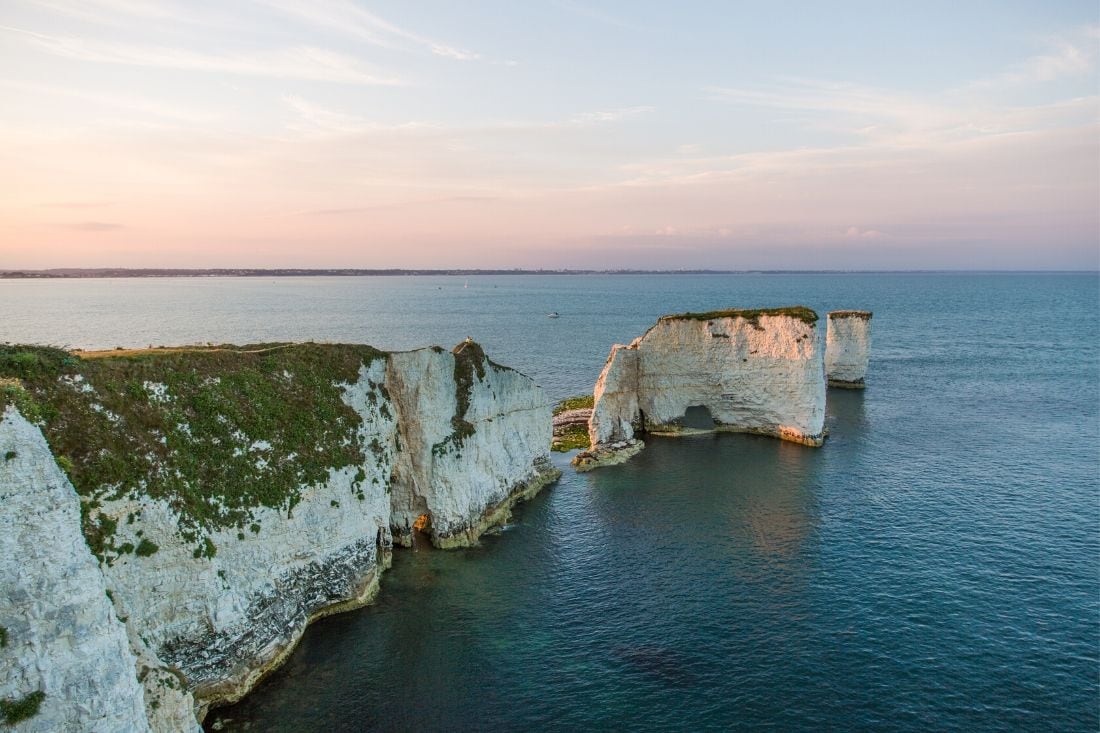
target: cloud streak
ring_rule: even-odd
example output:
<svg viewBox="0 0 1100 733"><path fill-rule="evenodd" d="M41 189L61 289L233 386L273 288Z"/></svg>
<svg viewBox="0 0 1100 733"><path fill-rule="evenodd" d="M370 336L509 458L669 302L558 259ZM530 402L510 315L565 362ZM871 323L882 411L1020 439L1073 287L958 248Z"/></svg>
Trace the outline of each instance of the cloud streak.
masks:
<svg viewBox="0 0 1100 733"><path fill-rule="evenodd" d="M1096 60L1096 39L1100 37L1100 26L1087 26L1069 38L1055 38L1050 41L1051 50L1046 53L1032 56L1013 66L1004 72L988 79L977 80L968 86L972 89L984 89L1042 83L1069 76L1079 76L1087 73L1094 68Z"/></svg>
<svg viewBox="0 0 1100 733"><path fill-rule="evenodd" d="M431 39L400 27L346 0L312 0L305 2L298 0L257 0L266 6L324 29L348 35L378 46L389 48L412 46L426 49L435 55L455 60L466 61L480 59L480 54Z"/></svg>
<svg viewBox="0 0 1100 733"><path fill-rule="evenodd" d="M123 229L123 225L117 223L93 221L85 221L66 225L67 228L78 231L98 233L107 232Z"/></svg>
<svg viewBox="0 0 1100 733"><path fill-rule="evenodd" d="M180 48L88 40L72 36L50 35L1 25L0 30L23 37L41 50L61 57L90 62L227 74L308 80L360 85L401 85L402 81L396 77L381 74L352 57L316 47L307 46L226 54L212 54Z"/></svg>

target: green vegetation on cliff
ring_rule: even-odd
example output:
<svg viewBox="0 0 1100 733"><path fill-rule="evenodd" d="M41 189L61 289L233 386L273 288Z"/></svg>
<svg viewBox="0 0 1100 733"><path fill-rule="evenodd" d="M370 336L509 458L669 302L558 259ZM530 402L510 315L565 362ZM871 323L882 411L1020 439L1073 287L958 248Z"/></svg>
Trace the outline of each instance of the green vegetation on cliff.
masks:
<svg viewBox="0 0 1100 733"><path fill-rule="evenodd" d="M442 455L453 447L457 450L462 444L464 440L475 432L475 426L466 419L466 414L469 408L475 376L478 381L484 381L486 375L485 366L487 362L495 368L502 368L487 359L481 346L468 338L451 350L455 358L454 370L456 409L451 419L452 433L444 439L433 446L433 454Z"/></svg>
<svg viewBox="0 0 1100 733"><path fill-rule="evenodd" d="M662 316L659 320L697 320L704 321L722 318L742 318L749 321L754 327L759 327L759 318L766 316L785 316L795 318L811 326L817 323L818 314L810 308L803 306L791 306L787 307L753 309L731 309L697 313L689 313L675 314Z"/></svg>
<svg viewBox="0 0 1100 733"><path fill-rule="evenodd" d="M7 725L13 725L33 717L38 714L41 704L45 698L45 692L37 691L18 699L0 699L0 711Z"/></svg>
<svg viewBox="0 0 1100 733"><path fill-rule="evenodd" d="M559 432L556 430L551 443L551 450L557 452L566 452L577 449L587 449L590 445L588 427L586 423L568 426Z"/></svg>
<svg viewBox="0 0 1100 733"><path fill-rule="evenodd" d="M262 506L291 511L297 502L302 487L326 481L331 470L364 463L357 432L362 420L342 399L344 385L358 380L360 366L386 355L368 346L306 343L124 351L81 354L48 347L0 345L0 411L13 403L25 417L41 426L59 465L66 471L81 497L84 532L90 547L105 561L126 551L148 556L157 550L151 542L116 547L113 538L118 521L97 512L102 500L149 496L167 501L180 515L180 534L202 557L212 557L217 550L204 534L214 528L256 529L251 510Z"/></svg>
<svg viewBox="0 0 1100 733"><path fill-rule="evenodd" d="M559 424L559 420L555 419L554 430L551 445L551 450L557 452L566 452L576 449L587 449L590 445L587 420L569 424ZM594 396L589 394L570 397L559 401L552 411L555 418L564 413L574 410L591 410L594 406Z"/></svg>
<svg viewBox="0 0 1100 733"><path fill-rule="evenodd" d="M586 395L579 395L567 398L559 401L553 410L553 415L556 416L566 411L578 409L592 409L594 406L594 397L591 393Z"/></svg>

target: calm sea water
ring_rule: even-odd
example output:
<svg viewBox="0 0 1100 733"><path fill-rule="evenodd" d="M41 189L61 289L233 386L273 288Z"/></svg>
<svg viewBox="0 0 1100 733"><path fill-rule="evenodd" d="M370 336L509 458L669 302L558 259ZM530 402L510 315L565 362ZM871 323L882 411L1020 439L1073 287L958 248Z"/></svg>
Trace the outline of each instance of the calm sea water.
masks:
<svg viewBox="0 0 1100 733"><path fill-rule="evenodd" d="M612 342L629 342L663 312L803 303L817 309L866 308L875 310L873 355L866 392L829 391L827 443L816 450L759 437L729 435L653 440L642 454L625 465L578 476L566 467L563 480L517 511L514 524L472 550L398 552L375 605L312 626L290 661L241 704L211 713L230 730L309 731L501 729L700 730L1098 730L1100 715L1100 282L1096 275L875 274L871 275L592 276L438 278L49 281L0 281L0 339L85 347L307 339L361 341L396 350L475 337L495 360L526 371L556 398L590 390Z"/></svg>

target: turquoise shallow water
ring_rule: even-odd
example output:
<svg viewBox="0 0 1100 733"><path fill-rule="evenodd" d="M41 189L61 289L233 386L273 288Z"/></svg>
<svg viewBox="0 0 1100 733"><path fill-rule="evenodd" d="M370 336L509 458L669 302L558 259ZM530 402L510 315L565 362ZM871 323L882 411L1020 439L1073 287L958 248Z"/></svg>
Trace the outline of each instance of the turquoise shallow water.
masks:
<svg viewBox="0 0 1100 733"><path fill-rule="evenodd" d="M590 389L612 342L628 342L664 312L802 302L820 310L853 306L875 310L870 386L864 393L829 391L829 441L816 450L759 437L730 435L653 440L643 453L623 466L565 478L517 512L513 525L473 550L398 552L376 605L316 623L290 661L241 704L212 713L232 730L297 731L508 729L1040 730L1095 731L1100 725L1100 294L1097 275L880 275L513 277L453 278L0 282L0 339L91 346L313 338L360 341L397 349L475 336L496 360L530 373L556 398Z"/></svg>

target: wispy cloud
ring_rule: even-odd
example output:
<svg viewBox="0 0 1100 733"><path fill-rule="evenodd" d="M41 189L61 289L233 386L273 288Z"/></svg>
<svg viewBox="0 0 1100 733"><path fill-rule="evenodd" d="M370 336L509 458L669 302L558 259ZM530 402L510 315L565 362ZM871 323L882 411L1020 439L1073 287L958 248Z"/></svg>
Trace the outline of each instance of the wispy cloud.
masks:
<svg viewBox="0 0 1100 733"><path fill-rule="evenodd" d="M942 101L891 90L881 89L849 83L807 79L787 79L769 87L753 88L710 87L703 90L710 100L750 106L763 107L810 114L809 123L812 127L833 129L864 137L880 137L907 132L951 129L966 123L968 109L948 105Z"/></svg>
<svg viewBox="0 0 1100 733"><path fill-rule="evenodd" d="M68 229L87 232L106 232L124 229L123 225L117 223L93 221L84 221L65 225Z"/></svg>
<svg viewBox="0 0 1100 733"><path fill-rule="evenodd" d="M710 99L734 104L769 108L805 114L801 121L806 127L849 135L854 143L899 147L923 147L977 137L1067 125L1085 124L1096 119L1098 96L1082 97L1028 106L1010 106L951 90L935 95L920 96L903 92L843 83L814 80L790 80L770 87L754 89L711 87L703 91Z"/></svg>
<svg viewBox="0 0 1100 733"><path fill-rule="evenodd" d="M611 14L587 4L578 3L571 0L555 0L552 4L562 9L600 23L618 28L635 31L641 30L638 26L619 16Z"/></svg>
<svg viewBox="0 0 1100 733"><path fill-rule="evenodd" d="M258 2L321 28L346 34L379 46L390 48L406 45L420 46L439 56L464 61L475 60L481 56L477 53L435 40L402 28L346 0L256 0Z"/></svg>
<svg viewBox="0 0 1100 733"><path fill-rule="evenodd" d="M649 106L635 106L590 112L583 112L573 115L569 120L569 124L578 125L586 125L615 122L641 116L653 112L655 107Z"/></svg>
<svg viewBox="0 0 1100 733"><path fill-rule="evenodd" d="M50 202L38 204L39 208L81 209L99 208L111 205L110 202L78 201L64 201L62 202Z"/></svg>
<svg viewBox="0 0 1100 733"><path fill-rule="evenodd" d="M874 229L868 229L855 226L850 226L844 231L843 236L848 239L864 240L873 239L882 239L887 237L888 235L881 231Z"/></svg>
<svg viewBox="0 0 1100 733"><path fill-rule="evenodd" d="M350 134L388 132L430 131L441 130L440 126L429 123L415 121L390 125L373 122L361 117L317 105L297 95L284 95L281 101L297 114L297 120L289 125L290 129L307 134Z"/></svg>
<svg viewBox="0 0 1100 733"><path fill-rule="evenodd" d="M655 109L650 106L637 106L576 113L565 119L546 121L497 121L462 127L448 127L435 123L415 121L395 124L382 124L351 114L318 105L297 95L284 95L281 101L297 114L297 120L290 124L290 129L307 133L323 134L327 133L340 134L394 132L422 132L434 135L443 132L460 135L499 131L515 132L596 127L633 119L650 113Z"/></svg>
<svg viewBox="0 0 1100 733"><path fill-rule="evenodd" d="M33 82L0 79L0 89L32 95L68 99L87 105L93 105L119 112L136 113L164 119L169 119L187 123L208 123L220 117L216 112L160 102L141 97ZM83 112L87 113L86 105Z"/></svg>
<svg viewBox="0 0 1100 733"><path fill-rule="evenodd" d="M471 195L453 196L419 200L400 201L391 203L374 205L339 208L318 209L294 212L294 215L311 216L340 216L382 212L421 206L431 206L453 204L462 204L491 202L500 200L501 196Z"/></svg>
<svg viewBox="0 0 1100 733"><path fill-rule="evenodd" d="M163 22L175 24L196 25L222 24L231 20L230 16L217 14L208 7L203 7L196 3L179 2L175 0L29 0L33 4L57 13L107 26L120 26L131 20L142 22Z"/></svg>
<svg viewBox="0 0 1100 733"><path fill-rule="evenodd" d="M1081 75L1096 70L1095 42L1083 43L1079 40L1094 32L1087 28L1068 37L1050 40L1052 52L1027 58L1000 74L939 92L916 93L897 89L886 89L848 82L786 77L772 84L753 87L704 87L703 94L712 101L780 110L803 115L794 119L812 129L847 134L857 143L905 147L922 147L982 136L1041 129L1052 126L1096 123L1097 95L1032 105L1006 105L992 93L997 87L1051 82L1066 76Z"/></svg>
<svg viewBox="0 0 1100 733"><path fill-rule="evenodd" d="M1012 66L1002 73L989 78L975 81L968 86L975 89L1032 84L1052 81L1064 77L1086 74L1096 66L1096 39L1100 37L1100 26L1086 26L1070 36L1048 39L1050 50L1045 53L1032 56Z"/></svg>
<svg viewBox="0 0 1100 733"><path fill-rule="evenodd" d="M281 49L225 54L210 54L179 48L87 40L71 36L50 35L1 25L0 30L23 37L39 48L54 55L83 61L217 73L297 79L364 85L395 85L403 83L398 78L381 74L365 66L355 58L316 47L305 46Z"/></svg>

